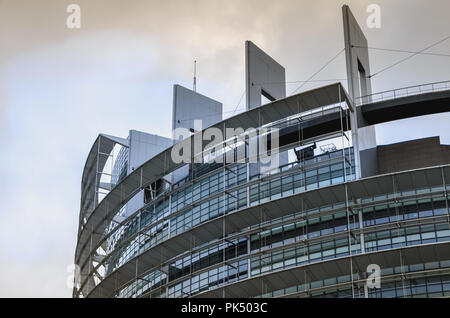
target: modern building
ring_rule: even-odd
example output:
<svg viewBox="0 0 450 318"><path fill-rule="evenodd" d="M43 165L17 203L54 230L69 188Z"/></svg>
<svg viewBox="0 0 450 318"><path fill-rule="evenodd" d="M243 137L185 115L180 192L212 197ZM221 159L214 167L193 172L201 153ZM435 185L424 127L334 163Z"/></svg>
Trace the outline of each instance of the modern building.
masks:
<svg viewBox="0 0 450 318"><path fill-rule="evenodd" d="M80 272L73 293L74 297L347 297L448 297L450 293L450 146L442 145L438 136L388 145L377 145L374 126L390 121L450 111L450 82L433 83L372 94L369 57L367 40L348 7L344 5L343 13L348 83L348 92L340 82L286 97L285 69L252 42L245 42L247 111L223 120L221 104L203 95L176 85L174 89L173 129L183 128L191 133L183 136L174 133L173 140L132 130L127 139L100 134L88 155L82 178L80 220L75 260ZM260 150L266 142L277 165L267 164L260 152L250 151L254 141ZM212 144L205 136L212 131L227 137ZM172 158L180 149L193 160L178 162ZM232 136L225 134L229 128L242 129ZM195 120L202 120L202 127L197 130ZM262 96L271 102L262 106Z"/></svg>

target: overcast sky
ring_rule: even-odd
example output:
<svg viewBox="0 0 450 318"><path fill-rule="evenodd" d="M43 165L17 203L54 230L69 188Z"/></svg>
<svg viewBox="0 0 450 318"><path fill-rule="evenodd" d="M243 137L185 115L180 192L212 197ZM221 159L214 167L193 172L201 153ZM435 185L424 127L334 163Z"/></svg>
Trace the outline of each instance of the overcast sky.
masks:
<svg viewBox="0 0 450 318"><path fill-rule="evenodd" d="M191 88L194 58L198 61L198 91L223 103L226 118L237 108L241 112L245 105L237 106L244 89L244 40L252 40L286 68L287 81L306 80L343 48L341 5L347 3L362 26L371 47L418 51L450 35L450 0L291 0L218 0L160 0L103 1L99 0L0 0L0 139L2 146L0 157L0 296L40 297L45 296L69 297L72 291L66 287L67 266L73 262L79 210L81 174L87 154L97 135L103 133L125 137L131 128L165 136L171 135L172 86L177 83ZM378 91L431 82L450 80L450 57L420 55L373 78L373 91ZM377 129L378 145L428 136L441 136L441 142L450 144L449 114L442 114L383 125ZM370 54L372 74L409 54L371 50ZM344 54L314 78L321 80L345 78ZM81 29L68 29L66 8L71 2L81 5ZM367 6L373 2L381 6L381 29L369 29L365 22L368 16ZM450 40L433 48L429 52L450 54ZM299 84L287 84L287 92L291 93ZM313 84L304 86L302 90L311 88Z"/></svg>

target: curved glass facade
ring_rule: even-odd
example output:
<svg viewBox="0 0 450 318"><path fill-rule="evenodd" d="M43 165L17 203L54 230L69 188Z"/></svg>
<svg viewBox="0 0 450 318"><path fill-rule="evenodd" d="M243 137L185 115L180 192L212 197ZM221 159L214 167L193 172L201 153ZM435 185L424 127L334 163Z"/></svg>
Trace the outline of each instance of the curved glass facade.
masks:
<svg viewBox="0 0 450 318"><path fill-rule="evenodd" d="M372 94L368 41L349 7L344 5L342 9L345 47L331 62L345 52L347 89L339 82L297 93L286 96L286 69L249 40L245 44L246 111L223 120L223 104L206 96L174 84L172 116L172 139L133 130L126 139L100 133L89 152L83 172L78 236L74 260L79 269L73 292L74 297L162 298L189 297L257 298L262 297L448 297L450 290L450 146L442 145L437 137L386 145L377 144L375 126L387 122L450 111L450 82L433 83ZM113 149L120 145L121 149L116 157ZM262 96L271 102L262 106ZM105 166L110 163L112 171L105 171Z"/></svg>
<svg viewBox="0 0 450 318"><path fill-rule="evenodd" d="M124 226L123 234L118 238L110 248L114 250L107 263L106 269L108 274L137 254L142 252L167 239L224 214L230 213L269 201L323 186L344 182L344 178L354 179L351 162L344 171L343 155L342 151L338 151L319 156L302 163L298 162L284 166L265 177L265 181L260 181L263 176L257 174L248 181L248 164L238 164L215 170L195 180L185 179L174 185L172 190L146 205L142 210ZM129 240L139 232L143 233L145 239L137 238Z"/></svg>
<svg viewBox="0 0 450 318"><path fill-rule="evenodd" d="M119 152L115 161L115 163L112 172L112 178L111 183L114 185L118 184L125 176L126 178L128 167L128 163L127 159L129 154L129 149L125 147L122 147Z"/></svg>
<svg viewBox="0 0 450 318"><path fill-rule="evenodd" d="M450 216L449 211L450 165L409 170L363 178L358 177L358 157L349 136L348 115L349 107L334 104L330 107L267 121L264 126L280 128L280 158L287 158L276 167L266 171L260 169L261 162L235 162L174 165L168 168L170 149L156 156L125 177L122 172L127 168L128 148L121 151L115 164L113 175L114 187L81 225L76 257L80 267L80 283L74 291L76 297L313 297L448 297L450 270ZM367 283L372 276L367 270L369 264L380 267L381 286L372 287ZM322 152L314 151L316 144L325 144L339 139L339 147L324 147ZM323 120L334 125L331 131L323 130ZM174 174L182 169L188 173L175 181ZM313 144L308 154L302 149Z"/></svg>
<svg viewBox="0 0 450 318"><path fill-rule="evenodd" d="M443 185L427 188L413 189L403 192L354 198L348 202L335 201L331 204L309 208L256 224L224 237L218 232L216 238L173 257L114 290L114 297L194 297L257 277L292 268L307 268L313 264L381 251L450 241L449 215L446 189ZM306 192L313 193L319 189L346 184L355 180L353 160L353 148L348 148L348 156L341 150L288 164L266 174L250 176L249 164L236 164L218 168L211 166L208 172L197 178L187 177L172 185L169 190L148 202L122 225L109 227L108 252L103 260L106 276L111 275L125 264L155 247L170 240L192 229L200 228L212 220L285 198L294 197ZM448 276L440 274L421 280L418 288L415 280L410 280L400 275L379 289L367 290L348 286L352 283L349 274L310 282L306 284L297 285L293 282L286 282L286 287L281 290L249 295L249 297L382 297L444 295L448 290ZM404 265L403 274L420 270L424 271L432 265L447 271L450 260L443 259L428 263ZM382 276L396 274L396 268L386 268L381 263ZM354 273L353 282L366 279L362 273Z"/></svg>
<svg viewBox="0 0 450 318"><path fill-rule="evenodd" d="M411 246L450 241L450 232L447 209L448 199L442 196L442 190L433 193L429 188L430 192L417 198L413 195L398 201L381 198L364 198L368 202L365 207L355 211L353 215L347 215L345 207L341 205L324 207L295 215L289 220L274 220L264 225L265 230L252 234L252 229L230 241L219 240L211 247L206 248L168 264L168 273L158 270L151 272L119 291L118 297L132 297L146 295L176 297L192 296L231 283L283 269L298 267L306 267L313 263L361 254L363 249L366 253ZM332 277L320 282L311 282L308 289L313 290L318 287L324 288L323 296L336 294L327 290L324 286L348 283L350 274L343 277ZM307 286L288 286L285 291L275 291L271 294L264 294L259 296L278 296L291 293L294 287L298 293ZM432 266L425 264L413 264L408 266L417 270ZM375 290L368 293L371 298L385 295ZM382 268L382 276L392 274L391 268ZM450 260L440 262L444 268L450 267ZM344 288L339 296L348 295L348 290ZM403 296L414 296L415 292L411 291ZM159 291L167 289L167 293L161 295ZM361 222L365 233L361 234ZM311 297L320 295L311 292ZM394 282L387 286L396 286ZM359 279L356 274L355 280Z"/></svg>

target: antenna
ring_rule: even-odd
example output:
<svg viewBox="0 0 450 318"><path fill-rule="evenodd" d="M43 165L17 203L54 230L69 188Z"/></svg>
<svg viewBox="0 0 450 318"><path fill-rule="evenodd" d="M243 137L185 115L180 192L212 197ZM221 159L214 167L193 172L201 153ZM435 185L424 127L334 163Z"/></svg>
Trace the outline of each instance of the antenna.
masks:
<svg viewBox="0 0 450 318"><path fill-rule="evenodd" d="M196 81L197 83L196 72L196 60L194 60L194 72L193 85L193 89L195 93L196 91L196 83L197 85Z"/></svg>

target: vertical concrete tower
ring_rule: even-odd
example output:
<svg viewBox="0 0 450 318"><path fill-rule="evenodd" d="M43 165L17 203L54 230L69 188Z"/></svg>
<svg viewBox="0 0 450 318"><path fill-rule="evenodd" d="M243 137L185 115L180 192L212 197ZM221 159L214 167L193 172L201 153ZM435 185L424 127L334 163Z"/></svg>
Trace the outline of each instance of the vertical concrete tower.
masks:
<svg viewBox="0 0 450 318"><path fill-rule="evenodd" d="M222 115L223 107L221 103L199 93L179 85L174 85L173 94L172 130L179 128L194 129L194 121L201 120L203 128L209 127L222 120Z"/></svg>
<svg viewBox="0 0 450 318"><path fill-rule="evenodd" d="M256 108L262 105L262 95L271 102L286 97L286 83L285 68L262 50L251 41L245 41L245 62L246 76L245 80L246 86L246 109L249 110ZM288 153L280 153L278 163L279 167L288 163ZM254 173L259 173L264 165L260 164L251 164L251 175Z"/></svg>
<svg viewBox="0 0 450 318"><path fill-rule="evenodd" d="M195 132L200 131L221 121L223 117L223 105L219 102L201 94L195 91L191 90L179 85L174 85L173 90L172 132L172 137L175 143L179 141L180 137L186 138L188 136L177 136L175 130L178 128L183 128ZM182 178L188 175L193 166L184 166L173 173L172 180L173 183ZM198 126L199 122L202 125Z"/></svg>
<svg viewBox="0 0 450 318"><path fill-rule="evenodd" d="M360 98L372 94L370 74L370 67L368 49L368 43L365 36L349 7L345 4L342 9L343 15L343 19L345 47L348 87L350 96L355 104L355 111L351 113L352 140L355 151L355 162L357 178L366 177L377 174L376 135L374 126L368 126L360 129L359 126L364 126L364 119L361 114L361 110L357 103Z"/></svg>
<svg viewBox="0 0 450 318"><path fill-rule="evenodd" d="M278 63L271 57L250 41L245 41L245 58L246 80L246 109L249 110L258 107L262 105L262 95L271 101L281 99L286 97L286 87L285 68Z"/></svg>

